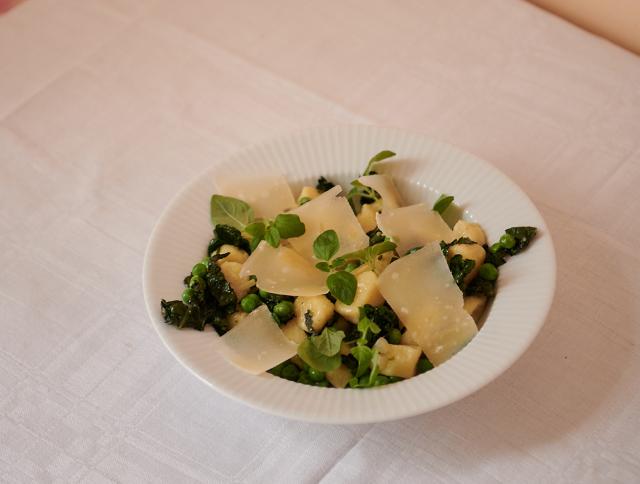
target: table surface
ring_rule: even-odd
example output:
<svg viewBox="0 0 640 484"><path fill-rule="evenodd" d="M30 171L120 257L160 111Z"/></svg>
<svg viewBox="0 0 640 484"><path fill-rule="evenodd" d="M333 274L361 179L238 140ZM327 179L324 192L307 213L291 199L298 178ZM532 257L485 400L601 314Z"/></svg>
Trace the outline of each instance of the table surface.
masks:
<svg viewBox="0 0 640 484"><path fill-rule="evenodd" d="M528 4L515 1L270 1L28 0L0 17L0 478L7 482L319 482L637 482L640 477L640 259L637 249L640 239L640 58ZM362 123L406 127L455 144L492 162L528 191L552 229L559 265L557 294L548 321L529 351L499 379L463 401L429 414L397 422L358 426L326 426L290 421L264 414L215 393L182 368L164 348L147 319L141 292L142 259L150 231L163 208L182 185L229 153L256 141L303 127L343 123Z"/></svg>

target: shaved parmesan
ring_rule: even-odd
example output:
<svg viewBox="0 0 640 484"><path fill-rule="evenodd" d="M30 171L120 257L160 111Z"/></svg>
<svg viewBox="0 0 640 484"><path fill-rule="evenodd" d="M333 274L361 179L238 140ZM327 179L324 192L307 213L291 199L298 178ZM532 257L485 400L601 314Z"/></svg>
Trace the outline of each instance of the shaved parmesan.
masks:
<svg viewBox="0 0 640 484"><path fill-rule="evenodd" d="M216 185L222 194L243 200L251 206L257 218L264 218L271 219L284 211L297 206L290 188L286 180L283 176L275 175L269 175L256 178L222 178L216 181Z"/></svg>
<svg viewBox="0 0 640 484"><path fill-rule="evenodd" d="M424 246L430 242L437 241L443 241L450 242L455 237L453 232L438 213L428 208L423 204L419 204L387 210L377 215L377 225L381 231L398 245L397 250L398 254L402 255L412 248Z"/></svg>
<svg viewBox="0 0 640 484"><path fill-rule="evenodd" d="M342 190L340 186L336 186L307 203L291 211L290 213L297 214L305 225L305 233L299 237L287 239L294 249L308 259L313 259L313 241L323 232L330 229L335 230L338 236L340 247L336 255L337 256L358 250L369 245L369 240L366 234L362 229L346 198L337 196Z"/></svg>
<svg viewBox="0 0 640 484"><path fill-rule="evenodd" d="M361 177L357 180L364 185L373 189L382 197L382 211L400 207L402 204L400 196L391 177L385 174L377 174L375 175L370 175Z"/></svg>
<svg viewBox="0 0 640 484"><path fill-rule="evenodd" d="M238 324L220 338L219 352L233 364L252 374L260 374L293 357L297 352L297 345L286 337L273 319L266 305L262 305L248 315L240 320Z"/></svg>
<svg viewBox="0 0 640 484"><path fill-rule="evenodd" d="M318 270L306 259L289 247L281 246L274 248L262 241L243 265L239 275L244 277L255 275L257 279L256 284L258 288L277 294L295 296L313 296L327 293L326 279L327 274Z"/></svg>
<svg viewBox="0 0 640 484"><path fill-rule="evenodd" d="M473 318L463 309L463 295L453 279L445 258L437 242L432 242L414 253L399 259L389 265L379 277L379 290L407 329L411 339L417 343L434 365L442 364L467 344L477 334L477 328Z"/></svg>

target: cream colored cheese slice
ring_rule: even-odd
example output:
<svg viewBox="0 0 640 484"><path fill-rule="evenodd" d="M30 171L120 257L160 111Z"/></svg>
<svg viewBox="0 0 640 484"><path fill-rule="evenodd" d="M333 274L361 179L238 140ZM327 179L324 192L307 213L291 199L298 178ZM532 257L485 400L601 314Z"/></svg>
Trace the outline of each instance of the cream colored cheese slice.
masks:
<svg viewBox="0 0 640 484"><path fill-rule="evenodd" d="M293 357L297 352L297 345L288 339L274 321L266 305L261 305L220 338L221 343L218 347L221 354L233 364L246 371L253 374L260 374Z"/></svg>
<svg viewBox="0 0 640 484"><path fill-rule="evenodd" d="M455 236L453 232L438 213L428 208L423 203L410 206L386 210L376 216L378 228L398 245L397 250L398 254L402 256L409 250L416 247L424 246L430 242L443 240L447 242L451 241Z"/></svg>
<svg viewBox="0 0 640 484"><path fill-rule="evenodd" d="M401 198L391 177L386 174L377 174L360 177L359 180L362 184L375 190L382 197L382 211L388 210L402 206Z"/></svg>
<svg viewBox="0 0 640 484"><path fill-rule="evenodd" d="M473 319L463 308L463 294L454 281L438 242L431 242L413 254L400 258L389 265L379 277L379 290L403 323L412 340L416 342L434 365L440 365L465 346L477 334L477 328Z"/></svg>
<svg viewBox="0 0 640 484"><path fill-rule="evenodd" d="M296 206L292 192L285 178L279 175L272 175L253 178L222 178L216 181L216 185L222 195L233 197L244 201L252 207L256 218L264 218L273 219L277 215Z"/></svg>
<svg viewBox="0 0 640 484"><path fill-rule="evenodd" d="M273 248L263 240L243 265L239 276L246 277L254 274L257 279L256 283L257 287L271 293L294 296L313 296L328 293L326 283L327 274L316 269L312 263L292 249L281 245L277 248Z"/></svg>
<svg viewBox="0 0 640 484"><path fill-rule="evenodd" d="M307 203L291 211L290 213L297 214L305 225L305 233L301 236L287 240L295 250L308 259L315 260L313 253L313 241L323 232L330 229L335 230L338 236L340 247L336 255L339 256L368 246L368 237L361 227L346 198L337 196L342 190L341 186L336 186Z"/></svg>

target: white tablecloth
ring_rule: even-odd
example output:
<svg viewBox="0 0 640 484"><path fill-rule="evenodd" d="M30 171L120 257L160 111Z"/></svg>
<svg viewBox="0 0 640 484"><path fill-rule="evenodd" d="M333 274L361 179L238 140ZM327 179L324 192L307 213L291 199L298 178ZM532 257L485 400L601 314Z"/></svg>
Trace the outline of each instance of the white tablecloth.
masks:
<svg viewBox="0 0 640 484"><path fill-rule="evenodd" d="M0 17L0 480L8 482L329 482L637 482L640 478L640 256L640 58L528 4L514 1L274 1L28 0ZM546 326L529 351L503 376L471 397L433 413L398 422L363 426L324 426L288 421L255 411L215 393L182 368L164 348L147 320L141 293L141 260L151 228L166 204L182 185L224 156L255 141L303 127L338 123L369 123L410 128L443 139L487 159L514 178L532 197L551 226L560 262L557 295Z"/></svg>

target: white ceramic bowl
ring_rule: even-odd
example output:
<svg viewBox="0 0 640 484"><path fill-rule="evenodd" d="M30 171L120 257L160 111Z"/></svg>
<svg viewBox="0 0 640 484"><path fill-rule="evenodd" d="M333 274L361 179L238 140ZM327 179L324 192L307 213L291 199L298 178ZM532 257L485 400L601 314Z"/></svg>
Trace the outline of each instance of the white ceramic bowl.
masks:
<svg viewBox="0 0 640 484"><path fill-rule="evenodd" d="M218 162L182 190L171 202L156 225L147 247L143 275L145 301L153 324L163 342L176 359L203 381L225 395L264 411L294 419L328 423L361 423L391 420L428 412L461 399L482 387L506 370L528 347L544 323L554 295L556 271L554 248L547 226L532 202L514 182L488 163L453 147L417 134L400 130L366 126L341 126L303 131L252 146ZM286 176L295 192L305 183L314 183L321 174L345 186L363 170L369 157L384 149L395 151L399 155L382 170L392 174L407 203L434 202L441 193L453 194L465 210L464 217L481 223L490 241L495 241L508 226L529 225L539 227L538 235L528 249L501 267L498 292L480 332L464 349L444 364L422 375L394 384L365 390L320 388L295 383L266 374L256 376L246 373L229 363L215 351L217 335L212 331L179 330L162 322L160 299L178 299L183 289L182 279L205 253L212 231L209 220L209 198L215 191L215 179L231 172L242 172L251 177L270 172L280 172Z"/></svg>

